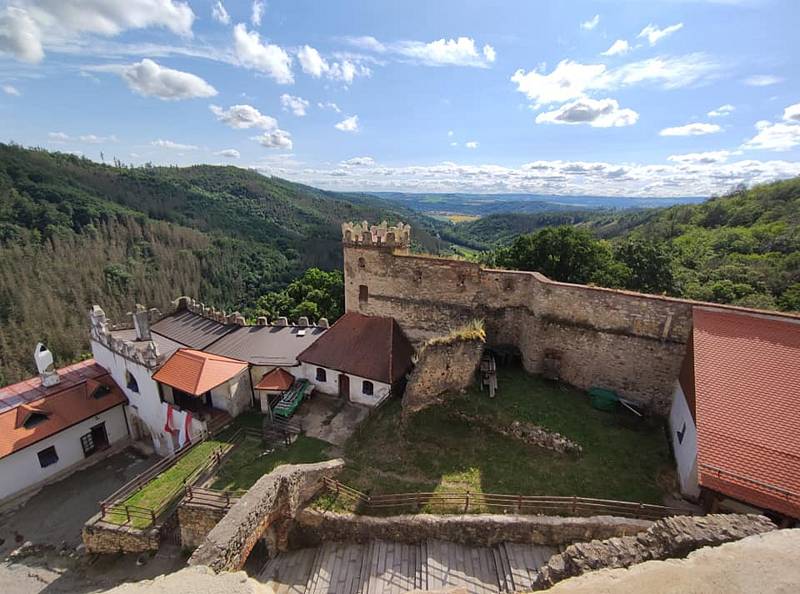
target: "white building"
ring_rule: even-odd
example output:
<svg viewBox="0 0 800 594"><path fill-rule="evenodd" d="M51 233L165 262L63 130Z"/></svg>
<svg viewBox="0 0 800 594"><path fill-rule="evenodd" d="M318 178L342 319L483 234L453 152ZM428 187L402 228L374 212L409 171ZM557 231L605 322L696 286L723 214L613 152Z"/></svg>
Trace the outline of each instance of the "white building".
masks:
<svg viewBox="0 0 800 594"><path fill-rule="evenodd" d="M309 380L319 392L338 396L354 403L375 407L382 403L404 379L412 365L413 347L394 319L349 312L343 316L326 332L297 357L301 364L299 376Z"/></svg>
<svg viewBox="0 0 800 594"><path fill-rule="evenodd" d="M58 480L79 469L94 463L129 441L129 431L125 408L126 399L121 389L107 372L92 359L55 371L52 367L52 355L37 346L37 363L46 362L40 376L0 389L0 504L28 495L45 484Z"/></svg>

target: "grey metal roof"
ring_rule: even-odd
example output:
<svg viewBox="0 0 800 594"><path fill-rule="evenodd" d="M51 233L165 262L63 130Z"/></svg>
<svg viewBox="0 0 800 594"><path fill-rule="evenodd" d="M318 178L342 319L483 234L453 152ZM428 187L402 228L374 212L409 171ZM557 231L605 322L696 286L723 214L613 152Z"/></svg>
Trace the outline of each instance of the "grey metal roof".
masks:
<svg viewBox="0 0 800 594"><path fill-rule="evenodd" d="M297 358L298 354L307 348L326 332L327 328L317 327L281 326L237 326L235 330L225 335L205 349L208 352L242 360L254 365L277 366L292 366L298 364Z"/></svg>
<svg viewBox="0 0 800 594"><path fill-rule="evenodd" d="M187 310L182 310L167 316L152 325L151 330L156 333L191 348L203 350L222 337L235 330L241 326L223 324Z"/></svg>

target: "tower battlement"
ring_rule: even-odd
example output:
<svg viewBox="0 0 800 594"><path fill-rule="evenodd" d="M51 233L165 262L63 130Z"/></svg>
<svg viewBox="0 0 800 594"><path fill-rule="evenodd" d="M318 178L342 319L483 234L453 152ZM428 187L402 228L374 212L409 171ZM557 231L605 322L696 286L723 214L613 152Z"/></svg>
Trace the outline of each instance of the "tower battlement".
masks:
<svg viewBox="0 0 800 594"><path fill-rule="evenodd" d="M395 226L391 226L385 221L377 225L370 225L366 220L359 223L352 223L348 222L342 224L342 240L345 245L364 247L373 247L406 250L410 249L411 226L400 222Z"/></svg>

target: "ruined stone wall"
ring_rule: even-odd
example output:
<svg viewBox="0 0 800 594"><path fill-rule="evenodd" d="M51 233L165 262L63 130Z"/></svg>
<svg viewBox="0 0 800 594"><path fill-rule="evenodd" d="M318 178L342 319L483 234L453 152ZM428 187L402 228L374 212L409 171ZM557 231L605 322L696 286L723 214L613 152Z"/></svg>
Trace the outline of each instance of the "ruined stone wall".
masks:
<svg viewBox="0 0 800 594"><path fill-rule="evenodd" d="M418 360L409 378L403 397L402 405L404 414L414 413L440 401L440 397L445 393L457 393L469 387L476 380L476 371L480 363L484 347L484 341L455 339L449 342L428 344L420 351Z"/></svg>
<svg viewBox="0 0 800 594"><path fill-rule="evenodd" d="M573 543L636 534L648 529L652 525L651 521L605 516L571 518L548 516L502 515L438 515L418 514L387 517L374 517L305 509L300 512L290 535L290 548L316 546L326 541L337 541L362 543L377 539L413 544L431 539L437 539L473 546L492 546L505 542L552 546L569 545Z"/></svg>
<svg viewBox="0 0 800 594"><path fill-rule="evenodd" d="M82 539L89 553L98 554L139 553L158 550L160 543L160 537L159 532L156 528L138 529L100 521L98 515L85 524L82 531Z"/></svg>
<svg viewBox="0 0 800 594"><path fill-rule="evenodd" d="M691 552L702 547L715 546L775 530L776 526L764 516L750 515L723 514L700 517L683 516L667 518L656 522L644 532L634 536L627 536L574 544L570 546L561 553L553 556L541 570L534 585L536 590L547 589L559 581L598 569L627 567L647 561L674 558L683 558Z"/></svg>
<svg viewBox="0 0 800 594"><path fill-rule="evenodd" d="M259 479L210 532L189 560L189 565L207 565L215 571L235 571L241 569L256 543L270 530L272 534L266 535L277 543L276 549L285 550L289 527L298 511L322 486L324 477L334 477L345 465L341 459L315 464L283 465Z"/></svg>
<svg viewBox="0 0 800 594"><path fill-rule="evenodd" d="M541 373L545 350L561 353L560 375L562 379L581 388L600 386L609 388L659 414L668 412L672 385L679 372L691 326L692 302L662 297L551 281L539 273L486 269L470 262L396 253L385 247L345 243L344 258L346 310L372 315L394 317L412 341L419 345L431 337L444 334L474 318L485 319L488 345L513 345L520 349L526 371Z"/></svg>
<svg viewBox="0 0 800 594"><path fill-rule="evenodd" d="M189 503L182 503L177 510L177 516L180 533L181 544L184 548L193 549L202 544L208 534L225 515L227 510L219 508Z"/></svg>

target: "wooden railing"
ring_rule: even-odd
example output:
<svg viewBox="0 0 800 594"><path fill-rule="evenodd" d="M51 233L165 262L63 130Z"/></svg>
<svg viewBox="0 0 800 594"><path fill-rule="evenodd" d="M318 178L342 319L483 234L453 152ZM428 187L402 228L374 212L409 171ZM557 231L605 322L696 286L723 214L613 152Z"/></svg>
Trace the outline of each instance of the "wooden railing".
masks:
<svg viewBox="0 0 800 594"><path fill-rule="evenodd" d="M609 515L654 520L673 515L686 515L691 514L683 509L640 503L579 497L533 496L463 492L424 492L372 495L365 494L334 479L325 478L325 487L331 492L352 501L362 513L382 513L390 511L412 513L427 512L450 513L499 513L510 514L582 516Z"/></svg>
<svg viewBox="0 0 800 594"><path fill-rule="evenodd" d="M172 457L163 459L121 487L100 503L101 519L118 524L128 524L141 528L146 528L155 524L166 512L172 508L185 493L186 487L194 485L198 479L220 465L228 455L246 435L245 429L238 429L225 444L213 450L205 460L179 483L164 494L159 505L151 508L125 504L124 501L157 477L176 464L196 446L205 440L198 441L183 448Z"/></svg>
<svg viewBox="0 0 800 594"><path fill-rule="evenodd" d="M193 504L220 509L229 509L246 491L241 490L235 491L224 491L194 487L187 485L185 491L185 495L183 499L183 503Z"/></svg>

